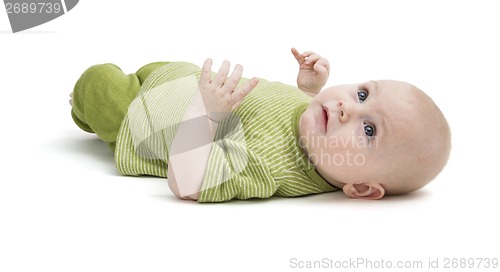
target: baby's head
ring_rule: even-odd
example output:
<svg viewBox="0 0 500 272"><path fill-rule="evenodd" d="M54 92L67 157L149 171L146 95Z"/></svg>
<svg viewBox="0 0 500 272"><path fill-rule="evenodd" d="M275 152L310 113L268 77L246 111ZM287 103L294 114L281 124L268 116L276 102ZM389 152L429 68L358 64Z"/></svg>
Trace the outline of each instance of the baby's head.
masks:
<svg viewBox="0 0 500 272"><path fill-rule="evenodd" d="M336 187L343 188L344 193L349 197L358 198L378 199L387 194L403 194L419 189L435 178L445 165L448 159L451 147L451 133L445 117L432 100L423 92L414 86L404 82L388 80L379 80L361 84L336 86L325 89L314 98L305 112L301 116L299 125L300 143L307 153L310 161L314 164L317 171L322 177Z"/></svg>

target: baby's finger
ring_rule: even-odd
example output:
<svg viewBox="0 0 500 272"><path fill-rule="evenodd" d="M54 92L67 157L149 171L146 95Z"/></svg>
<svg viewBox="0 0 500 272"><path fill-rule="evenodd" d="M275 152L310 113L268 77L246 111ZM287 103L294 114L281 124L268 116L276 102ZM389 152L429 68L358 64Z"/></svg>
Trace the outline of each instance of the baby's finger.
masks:
<svg viewBox="0 0 500 272"><path fill-rule="evenodd" d="M312 64L316 62L321 59L321 56L317 54L313 54L306 58L305 64L307 65Z"/></svg>
<svg viewBox="0 0 500 272"><path fill-rule="evenodd" d="M291 51L298 63L301 64L305 61L305 59L299 52L296 48L292 48Z"/></svg>
<svg viewBox="0 0 500 272"><path fill-rule="evenodd" d="M206 60L203 65L200 77L200 85L206 85L210 84L211 80L211 71L212 61L210 58Z"/></svg>
<svg viewBox="0 0 500 272"><path fill-rule="evenodd" d="M211 83L215 84L216 87L219 87L223 85L226 79L229 72L230 66L230 65L229 61L224 61L219 70L213 82Z"/></svg>
<svg viewBox="0 0 500 272"><path fill-rule="evenodd" d="M314 70L322 70L329 71L330 68L329 63L327 59L321 58L316 62L314 66Z"/></svg>
<svg viewBox="0 0 500 272"><path fill-rule="evenodd" d="M236 104L237 103L241 101L255 88L259 81L257 78L251 78L253 79L249 80L247 84L241 88L236 89L231 95L231 101Z"/></svg>
<svg viewBox="0 0 500 272"><path fill-rule="evenodd" d="M325 66L321 64L318 61L314 66L314 71L319 75L323 76L328 74L328 71Z"/></svg>
<svg viewBox="0 0 500 272"><path fill-rule="evenodd" d="M319 60L317 61L319 62L323 65L328 68L330 68L329 63L329 62L326 58L322 58Z"/></svg>
<svg viewBox="0 0 500 272"><path fill-rule="evenodd" d="M304 52L300 55L305 58L306 58L312 55L317 54L313 51L307 51L305 52Z"/></svg>
<svg viewBox="0 0 500 272"><path fill-rule="evenodd" d="M223 89L225 92L229 92L234 90L239 82L241 78L243 70L243 68L242 66L238 64L234 69L231 75L224 84Z"/></svg>

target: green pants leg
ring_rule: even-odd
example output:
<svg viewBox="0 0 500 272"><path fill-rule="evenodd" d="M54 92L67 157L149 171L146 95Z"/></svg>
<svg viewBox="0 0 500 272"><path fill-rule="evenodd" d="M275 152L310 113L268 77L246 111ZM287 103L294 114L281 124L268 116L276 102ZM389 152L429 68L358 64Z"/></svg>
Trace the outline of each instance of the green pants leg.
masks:
<svg viewBox="0 0 500 272"><path fill-rule="evenodd" d="M135 73L126 75L119 67L113 64L103 64L92 66L85 71L75 85L73 93L73 105L71 114L76 124L83 130L91 133L95 133L98 137L109 145L112 150L114 150L116 139L121 123L127 112L129 106L139 91L142 84L151 73L158 68L168 63L166 62L156 62L144 66Z"/></svg>

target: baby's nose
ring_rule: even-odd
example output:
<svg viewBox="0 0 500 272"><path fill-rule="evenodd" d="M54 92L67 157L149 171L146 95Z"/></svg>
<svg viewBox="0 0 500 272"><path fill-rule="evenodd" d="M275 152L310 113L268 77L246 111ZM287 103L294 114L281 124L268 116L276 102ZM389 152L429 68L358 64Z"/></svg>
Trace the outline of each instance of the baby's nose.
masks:
<svg viewBox="0 0 500 272"><path fill-rule="evenodd" d="M338 112L340 121L342 122L346 121L347 117L347 115L345 111L345 102L343 101L338 101L337 104Z"/></svg>

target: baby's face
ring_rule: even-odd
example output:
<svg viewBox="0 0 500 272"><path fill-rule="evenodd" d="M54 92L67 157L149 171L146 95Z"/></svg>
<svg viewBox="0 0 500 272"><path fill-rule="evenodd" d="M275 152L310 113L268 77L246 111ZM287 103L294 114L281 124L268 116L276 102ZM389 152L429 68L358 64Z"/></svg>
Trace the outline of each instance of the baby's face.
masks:
<svg viewBox="0 0 500 272"><path fill-rule="evenodd" d="M421 134L420 128L411 126L415 121L412 110L418 102L413 95L415 87L404 82L383 80L385 81L371 81L361 84L336 86L325 89L314 98L307 109L300 118L299 130L301 147L305 148L311 162L315 165L317 172L332 184L341 188L346 183L377 182L383 184L388 172L399 159L408 155L408 149L399 147L408 146L408 136L414 133Z"/></svg>

